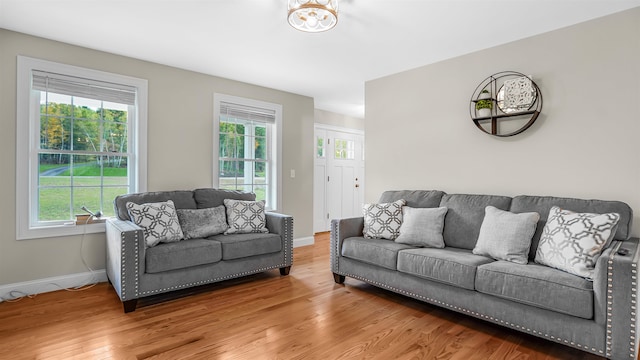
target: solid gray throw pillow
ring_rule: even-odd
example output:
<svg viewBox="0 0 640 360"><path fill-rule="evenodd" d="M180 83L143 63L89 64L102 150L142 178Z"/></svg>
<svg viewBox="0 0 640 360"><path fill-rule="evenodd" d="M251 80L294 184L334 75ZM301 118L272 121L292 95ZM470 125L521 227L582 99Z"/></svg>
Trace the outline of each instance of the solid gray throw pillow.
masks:
<svg viewBox="0 0 640 360"><path fill-rule="evenodd" d="M402 208L403 214L403 221L399 231L399 235L395 242L414 246L425 247L444 248L445 246L443 237L444 219L449 208L444 207L432 208L414 208L405 206Z"/></svg>
<svg viewBox="0 0 640 360"><path fill-rule="evenodd" d="M177 214L185 239L202 238L218 234L224 233L228 227L226 220L225 205L221 205L216 207L199 209L177 209Z"/></svg>
<svg viewBox="0 0 640 360"><path fill-rule="evenodd" d="M473 254L488 256L498 260L504 260L520 264L528 264L528 255L532 239L536 229L540 216L537 212L517 213L513 213L501 210L488 205L485 209L485 216L482 223L477 243L473 250Z"/></svg>

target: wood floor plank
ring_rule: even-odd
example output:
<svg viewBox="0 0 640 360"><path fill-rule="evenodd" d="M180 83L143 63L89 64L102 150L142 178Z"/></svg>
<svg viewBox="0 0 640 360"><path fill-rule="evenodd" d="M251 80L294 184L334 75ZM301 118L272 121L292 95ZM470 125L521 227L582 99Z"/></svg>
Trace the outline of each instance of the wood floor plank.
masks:
<svg viewBox="0 0 640 360"><path fill-rule="evenodd" d="M124 314L120 302L111 286L104 283L83 291L58 291L15 302L0 303L0 359L123 359L127 360L154 359L315 359L322 360L345 359L456 359L465 360L602 359L595 356L383 290L348 277L344 285L335 284L329 265L329 235L325 233L315 236L316 245L294 249L294 263L290 275L282 276L275 270L225 282L142 300L136 312Z"/></svg>

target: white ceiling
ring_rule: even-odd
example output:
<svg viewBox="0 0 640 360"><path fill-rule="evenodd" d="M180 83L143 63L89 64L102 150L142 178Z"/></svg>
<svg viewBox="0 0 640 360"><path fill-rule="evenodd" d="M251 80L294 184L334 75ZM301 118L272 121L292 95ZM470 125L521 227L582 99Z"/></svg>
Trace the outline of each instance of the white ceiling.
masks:
<svg viewBox="0 0 640 360"><path fill-rule="evenodd" d="M290 27L286 20L287 0L0 0L0 27L11 30L82 46L313 97L317 108L357 117L364 117L364 85L366 81L588 20L634 7L640 6L640 0L505 0L497 1L475 0L341 0L338 25L331 31L314 34L300 32Z"/></svg>

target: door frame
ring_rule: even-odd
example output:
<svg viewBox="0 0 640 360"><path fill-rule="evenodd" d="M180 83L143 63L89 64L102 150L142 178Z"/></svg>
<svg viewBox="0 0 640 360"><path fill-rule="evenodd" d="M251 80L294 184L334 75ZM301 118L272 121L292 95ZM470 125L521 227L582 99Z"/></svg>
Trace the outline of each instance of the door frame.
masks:
<svg viewBox="0 0 640 360"><path fill-rule="evenodd" d="M336 132L360 136L362 137L362 147L361 151L364 152L364 148L365 134L364 130L343 127L318 123L314 123L314 134L313 141L314 147L313 157L314 161L313 190L313 233L328 231L330 219L324 217L328 214L329 206L328 202L330 197L328 190L327 181L323 181L319 185L316 172L316 165L318 161L317 154L317 144L318 130ZM361 189L360 190L364 197L364 185L366 181L364 179L364 169L365 163L362 159ZM319 228L318 225L321 216L326 222L323 229ZM325 165L332 151L326 150ZM319 200L317 194L322 194ZM322 204L317 202L322 200ZM330 148L333 149L333 143ZM325 147L326 145L326 137L325 139ZM325 171L328 169L325 166ZM324 178L326 178L326 172Z"/></svg>

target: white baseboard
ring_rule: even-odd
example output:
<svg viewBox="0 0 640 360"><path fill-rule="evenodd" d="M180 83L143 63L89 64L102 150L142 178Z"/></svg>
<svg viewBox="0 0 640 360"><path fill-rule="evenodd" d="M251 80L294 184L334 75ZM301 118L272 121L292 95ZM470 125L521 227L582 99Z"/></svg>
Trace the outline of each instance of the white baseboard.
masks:
<svg viewBox="0 0 640 360"><path fill-rule="evenodd" d="M97 282L107 282L106 271L103 269L92 272L87 272L47 278L23 282L4 285L0 285L0 302L10 300L29 295L39 294L54 291L79 287ZM299 238L293 240L293 248L311 245L314 245L314 236Z"/></svg>
<svg viewBox="0 0 640 360"><path fill-rule="evenodd" d="M293 248L305 246L312 245L315 243L313 235L308 237L298 238L293 240Z"/></svg>
<svg viewBox="0 0 640 360"><path fill-rule="evenodd" d="M107 282L106 271L103 269L92 272L87 272L47 278L24 282L4 285L0 285L0 302L14 299L25 296L66 289L71 289L99 282Z"/></svg>

